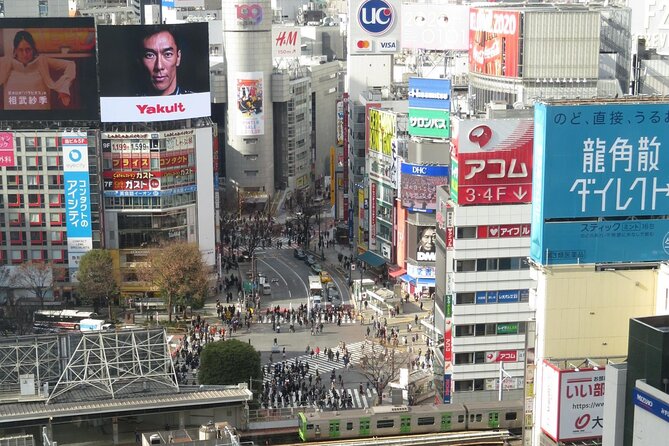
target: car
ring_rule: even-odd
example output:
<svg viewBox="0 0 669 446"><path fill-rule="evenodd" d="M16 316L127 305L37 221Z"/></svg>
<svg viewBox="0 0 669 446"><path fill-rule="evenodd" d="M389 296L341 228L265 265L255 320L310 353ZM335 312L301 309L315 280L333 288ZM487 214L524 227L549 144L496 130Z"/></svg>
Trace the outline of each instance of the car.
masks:
<svg viewBox="0 0 669 446"><path fill-rule="evenodd" d="M303 250L301 249L294 249L293 256L294 254L294 257L300 260L304 260L306 256Z"/></svg>
<svg viewBox="0 0 669 446"><path fill-rule="evenodd" d="M330 283L332 282L332 279L330 275L327 271L321 271L320 274L320 279L323 284Z"/></svg>
<svg viewBox="0 0 669 446"><path fill-rule="evenodd" d="M327 292L327 298L328 302L332 302L335 299L341 299L339 291L335 288L329 288Z"/></svg>
<svg viewBox="0 0 669 446"><path fill-rule="evenodd" d="M311 269L314 273L319 274L321 273L322 269L321 265L318 263L314 263L312 264L311 265Z"/></svg>
<svg viewBox="0 0 669 446"><path fill-rule="evenodd" d="M268 283L264 283L262 286L263 295L271 295L271 287Z"/></svg>
<svg viewBox="0 0 669 446"><path fill-rule="evenodd" d="M310 266L316 263L316 259L311 254L307 254L304 260L306 264Z"/></svg>

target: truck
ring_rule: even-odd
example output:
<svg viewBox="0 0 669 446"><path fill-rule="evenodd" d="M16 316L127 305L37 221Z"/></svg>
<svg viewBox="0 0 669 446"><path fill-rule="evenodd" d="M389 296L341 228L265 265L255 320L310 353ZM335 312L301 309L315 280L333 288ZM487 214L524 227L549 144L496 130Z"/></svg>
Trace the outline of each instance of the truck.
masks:
<svg viewBox="0 0 669 446"><path fill-rule="evenodd" d="M106 331L111 330L114 328L113 324L107 322L103 320L95 319L82 319L79 323L79 327L80 331Z"/></svg>
<svg viewBox="0 0 669 446"><path fill-rule="evenodd" d="M309 290L308 305L309 309L317 309L321 305L323 294L323 289L321 281L319 276L314 275L308 277L309 286Z"/></svg>

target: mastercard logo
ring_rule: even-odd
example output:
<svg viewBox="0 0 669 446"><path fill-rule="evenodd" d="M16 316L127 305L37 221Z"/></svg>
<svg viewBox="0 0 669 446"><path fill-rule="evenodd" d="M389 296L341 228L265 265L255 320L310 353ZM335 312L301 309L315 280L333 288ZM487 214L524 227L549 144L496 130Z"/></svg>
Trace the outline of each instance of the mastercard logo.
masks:
<svg viewBox="0 0 669 446"><path fill-rule="evenodd" d="M370 51L372 50L372 46L370 41L368 40L357 40L356 45L357 49L363 51Z"/></svg>

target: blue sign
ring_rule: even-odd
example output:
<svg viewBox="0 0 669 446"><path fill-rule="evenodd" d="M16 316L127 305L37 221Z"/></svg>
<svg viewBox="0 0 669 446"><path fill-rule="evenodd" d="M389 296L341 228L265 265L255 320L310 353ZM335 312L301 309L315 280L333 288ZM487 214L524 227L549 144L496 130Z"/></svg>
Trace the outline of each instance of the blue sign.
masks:
<svg viewBox="0 0 669 446"><path fill-rule="evenodd" d="M80 172L64 171L65 212L67 233L68 238L92 238L90 191L89 176L88 172Z"/></svg>
<svg viewBox="0 0 669 446"><path fill-rule="evenodd" d="M185 186L162 190L108 190L104 191L104 196L109 197L155 197L170 196L183 193L193 192L197 191L197 185L188 185L190 186Z"/></svg>
<svg viewBox="0 0 669 446"><path fill-rule="evenodd" d="M421 108L445 110L450 110L451 106L451 81L448 79L439 79L417 78L413 77L409 78L408 105L411 108Z"/></svg>
<svg viewBox="0 0 669 446"><path fill-rule="evenodd" d="M348 221L349 239L352 243L354 237L353 228L354 213L352 208L349 208L348 217Z"/></svg>
<svg viewBox="0 0 669 446"><path fill-rule="evenodd" d="M449 171L449 166L439 166L416 164L402 163L401 168L401 173L406 174L420 176L448 177Z"/></svg>
<svg viewBox="0 0 669 446"><path fill-rule="evenodd" d="M498 299L498 295L497 291L488 291L487 294L487 303L497 303Z"/></svg>
<svg viewBox="0 0 669 446"><path fill-rule="evenodd" d="M485 304L486 302L486 292L484 291L479 291L478 293L477 291L475 295L476 299L476 304Z"/></svg>
<svg viewBox="0 0 669 446"><path fill-rule="evenodd" d="M515 303L519 301L519 290L504 290L498 292L498 302L501 303Z"/></svg>
<svg viewBox="0 0 669 446"><path fill-rule="evenodd" d="M612 262L636 262L669 260L669 220L661 219L648 219L646 220L625 220L582 222L552 222L544 223L541 240L535 243L533 230L532 235L531 258L543 265Z"/></svg>
<svg viewBox="0 0 669 446"><path fill-rule="evenodd" d="M362 3L358 11L358 22L361 28L369 34L375 36L379 36L388 32L393 26L396 14L392 5L388 2L384 0L367 0Z"/></svg>
<svg viewBox="0 0 669 446"><path fill-rule="evenodd" d="M605 104L568 106L562 105L536 104L535 112L534 175L533 194L544 219L597 217L654 216L669 214L669 134L666 129L669 118L669 104L650 104Z"/></svg>
<svg viewBox="0 0 669 446"><path fill-rule="evenodd" d="M162 0L162 7L171 8L175 8L175 1L173 0Z"/></svg>
<svg viewBox="0 0 669 446"><path fill-rule="evenodd" d="M669 423L669 404L666 403L654 397L647 393L635 388L633 392L633 397L634 405L639 407L649 412L668 423Z"/></svg>
<svg viewBox="0 0 669 446"><path fill-rule="evenodd" d="M444 404L450 404L451 402L451 391L452 375L450 374L445 374L444 377L444 395L443 400Z"/></svg>

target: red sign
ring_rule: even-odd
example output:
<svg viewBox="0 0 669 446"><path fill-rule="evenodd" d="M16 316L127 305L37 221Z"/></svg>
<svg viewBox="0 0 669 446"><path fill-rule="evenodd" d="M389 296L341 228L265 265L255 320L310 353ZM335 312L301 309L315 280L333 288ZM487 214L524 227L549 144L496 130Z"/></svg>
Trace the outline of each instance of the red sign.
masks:
<svg viewBox="0 0 669 446"><path fill-rule="evenodd" d="M509 224L507 225L502 225L478 226L477 231L477 238L481 239L490 238L505 238L530 237L530 224Z"/></svg>
<svg viewBox="0 0 669 446"><path fill-rule="evenodd" d="M0 132L0 167L11 167L15 166L15 158L14 141L13 134L8 132Z"/></svg>
<svg viewBox="0 0 669 446"><path fill-rule="evenodd" d="M470 8L469 41L469 67L472 72L496 76L519 77L519 45L521 24L520 19L520 12L514 11L493 10L488 8Z"/></svg>
<svg viewBox="0 0 669 446"><path fill-rule="evenodd" d="M444 357L445 363L448 363L449 367L452 360L453 355L452 344L452 324L450 319L447 319L445 328L444 333Z"/></svg>
<svg viewBox="0 0 669 446"><path fill-rule="evenodd" d="M509 119L469 120L456 120L454 127L454 137L453 154L458 166L452 173L454 182L457 182L457 199L459 205L505 204L530 203L532 198L532 188L533 120Z"/></svg>
<svg viewBox="0 0 669 446"><path fill-rule="evenodd" d="M446 230L446 248L449 249L453 248L454 238L454 227L447 227Z"/></svg>
<svg viewBox="0 0 669 446"><path fill-rule="evenodd" d="M502 351L490 352L486 352L485 362L489 363L510 362L518 362L518 357L517 350L504 350Z"/></svg>
<svg viewBox="0 0 669 446"><path fill-rule="evenodd" d="M107 190L134 191L160 190L160 179L156 178L149 179L131 179L123 180L125 179L104 180L104 188Z"/></svg>

